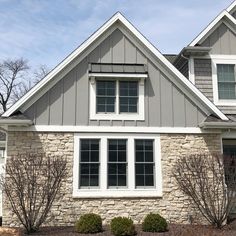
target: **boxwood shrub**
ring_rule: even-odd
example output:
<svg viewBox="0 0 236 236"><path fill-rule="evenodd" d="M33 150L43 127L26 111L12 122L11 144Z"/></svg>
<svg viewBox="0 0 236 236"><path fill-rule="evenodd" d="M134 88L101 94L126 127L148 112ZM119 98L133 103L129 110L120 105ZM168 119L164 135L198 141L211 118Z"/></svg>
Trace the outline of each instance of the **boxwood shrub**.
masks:
<svg viewBox="0 0 236 236"><path fill-rule="evenodd" d="M125 217L116 217L112 219L110 224L111 230L112 233L116 236L131 236L136 234L135 229L135 227L133 223L132 219Z"/></svg>
<svg viewBox="0 0 236 236"><path fill-rule="evenodd" d="M75 224L75 228L76 232L81 233L89 234L90 233L97 233L102 231L102 221L101 216L93 213L88 213L90 214L85 214L81 216L77 222Z"/></svg>
<svg viewBox="0 0 236 236"><path fill-rule="evenodd" d="M163 232L167 231L167 227L168 225L165 219L166 218L164 218L158 214L149 213L145 218L142 224L142 230L145 232Z"/></svg>

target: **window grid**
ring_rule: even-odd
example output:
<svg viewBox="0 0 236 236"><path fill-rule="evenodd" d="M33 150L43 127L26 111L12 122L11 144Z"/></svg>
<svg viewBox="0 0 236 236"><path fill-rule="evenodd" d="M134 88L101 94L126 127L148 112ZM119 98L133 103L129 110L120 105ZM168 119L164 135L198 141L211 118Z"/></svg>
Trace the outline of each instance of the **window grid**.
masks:
<svg viewBox="0 0 236 236"><path fill-rule="evenodd" d="M127 140L123 139L112 139L108 140L108 187L117 187L115 188L122 187L126 187L127 185Z"/></svg>
<svg viewBox="0 0 236 236"><path fill-rule="evenodd" d="M99 159L99 139L81 139L80 142L80 160L79 165L80 173L80 178L79 187L83 188L83 187L87 188L94 187L98 187L99 185L99 168L100 164Z"/></svg>
<svg viewBox="0 0 236 236"><path fill-rule="evenodd" d="M136 187L154 187L154 169L155 167L153 147L153 140L135 140L135 183Z"/></svg>
<svg viewBox="0 0 236 236"><path fill-rule="evenodd" d="M139 96L138 85L139 87L138 81L125 81L117 80L109 81L97 80L96 83L96 113L118 113L116 114L123 113L138 113L138 108Z"/></svg>
<svg viewBox="0 0 236 236"><path fill-rule="evenodd" d="M97 113L101 112L110 113L114 113L115 111L116 93L116 86L115 81L102 81L98 80L96 84L97 84L96 89L96 109Z"/></svg>
<svg viewBox="0 0 236 236"><path fill-rule="evenodd" d="M218 88L218 93L219 99L236 99L236 90L235 71L235 65L233 64L217 64L217 70Z"/></svg>
<svg viewBox="0 0 236 236"><path fill-rule="evenodd" d="M138 95L138 82L136 81L119 81L119 111L120 113L124 112L133 113L137 113Z"/></svg>

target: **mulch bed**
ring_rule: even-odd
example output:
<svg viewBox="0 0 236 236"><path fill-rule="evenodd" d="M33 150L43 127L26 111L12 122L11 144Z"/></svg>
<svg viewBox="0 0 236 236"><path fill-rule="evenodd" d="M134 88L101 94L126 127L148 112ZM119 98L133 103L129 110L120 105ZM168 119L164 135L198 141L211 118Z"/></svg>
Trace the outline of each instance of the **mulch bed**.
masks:
<svg viewBox="0 0 236 236"><path fill-rule="evenodd" d="M170 224L169 226L169 230L168 232L160 233L150 233L142 232L140 225L136 225L136 227L137 235L144 236L151 236L155 235L160 236L236 236L236 221L235 221L220 230L215 229L209 226L186 225L180 225ZM73 227L42 227L39 232L32 234L34 236L87 236L89 235L88 234L79 234L75 232ZM110 231L108 226L104 226L104 232L96 234L89 234L90 235L97 236L102 236L113 235Z"/></svg>

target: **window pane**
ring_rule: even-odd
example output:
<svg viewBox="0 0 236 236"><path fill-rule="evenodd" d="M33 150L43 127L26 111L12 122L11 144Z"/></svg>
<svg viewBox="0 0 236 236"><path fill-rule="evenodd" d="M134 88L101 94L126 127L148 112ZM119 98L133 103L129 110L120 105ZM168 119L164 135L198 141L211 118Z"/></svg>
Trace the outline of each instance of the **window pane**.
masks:
<svg viewBox="0 0 236 236"><path fill-rule="evenodd" d="M154 180L153 175L145 175L145 180L144 178L145 186L154 186Z"/></svg>
<svg viewBox="0 0 236 236"><path fill-rule="evenodd" d="M90 154L89 156L89 151L82 151L81 149L81 156L80 154L81 158L81 162L89 162L89 158Z"/></svg>
<svg viewBox="0 0 236 236"><path fill-rule="evenodd" d="M117 186L117 175L108 175L108 186Z"/></svg>
<svg viewBox="0 0 236 236"><path fill-rule="evenodd" d="M145 166L142 164L136 164L136 174L139 175L141 174L142 176L145 172Z"/></svg>
<svg viewBox="0 0 236 236"><path fill-rule="evenodd" d="M136 186L145 186L144 181L144 175L137 175L135 176Z"/></svg>
<svg viewBox="0 0 236 236"><path fill-rule="evenodd" d="M116 86L116 82L114 81L96 81L96 106L97 112L105 112L103 113L110 112L115 112L115 102Z"/></svg>
<svg viewBox="0 0 236 236"><path fill-rule="evenodd" d="M235 72L235 65L233 64L217 64L217 71L218 87L218 91L219 99L236 99L236 90Z"/></svg>
<svg viewBox="0 0 236 236"><path fill-rule="evenodd" d="M120 81L119 84L119 111L122 112L137 113L138 101L138 82L136 81Z"/></svg>
<svg viewBox="0 0 236 236"><path fill-rule="evenodd" d="M89 174L89 164L81 164L80 167L80 171L81 175L88 174Z"/></svg>
<svg viewBox="0 0 236 236"><path fill-rule="evenodd" d="M139 187L154 186L154 167L153 148L153 140L135 140L135 174L136 186Z"/></svg>
<svg viewBox="0 0 236 236"><path fill-rule="evenodd" d="M99 184L99 179L98 175L91 175L90 178L90 186L98 186Z"/></svg>
<svg viewBox="0 0 236 236"><path fill-rule="evenodd" d="M97 112L114 112L115 110L115 97L98 97L97 95Z"/></svg>
<svg viewBox="0 0 236 236"><path fill-rule="evenodd" d="M80 142L80 169L79 175L80 174L79 180L80 178L79 185L80 187L84 187L99 186L99 140L97 139L81 139Z"/></svg>
<svg viewBox="0 0 236 236"><path fill-rule="evenodd" d="M127 141L122 139L122 140L116 139L118 140L112 139L108 141L108 186L110 187L115 186L113 187L126 186L127 165L126 143Z"/></svg>
<svg viewBox="0 0 236 236"><path fill-rule="evenodd" d="M80 186L82 187L86 186L90 186L89 181L89 175L81 175L80 178Z"/></svg>
<svg viewBox="0 0 236 236"><path fill-rule="evenodd" d="M126 175L120 175L118 179L118 186L126 186Z"/></svg>

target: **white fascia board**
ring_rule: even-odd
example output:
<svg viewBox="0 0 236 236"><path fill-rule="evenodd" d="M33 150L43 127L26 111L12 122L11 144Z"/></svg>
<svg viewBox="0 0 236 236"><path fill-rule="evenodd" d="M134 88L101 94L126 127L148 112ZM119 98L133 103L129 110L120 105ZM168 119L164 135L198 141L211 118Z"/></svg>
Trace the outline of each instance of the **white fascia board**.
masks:
<svg viewBox="0 0 236 236"><path fill-rule="evenodd" d="M213 113L223 120L228 120L228 118L208 99L183 75L179 72L177 68L174 67L155 47L125 18L122 14L118 12L87 40L76 50L71 54L61 63L53 70L41 81L34 87L24 96L19 100L9 109L1 116L8 117L19 108L26 102L39 90L53 78L57 74L68 64L88 47L92 43L103 33L118 20L128 28L147 48L177 77L185 86L189 88L189 90L193 92L195 96L199 98L201 102L207 106Z"/></svg>
<svg viewBox="0 0 236 236"><path fill-rule="evenodd" d="M234 1L234 2L230 4L230 6L225 10L230 13L231 13L231 11L235 8L236 4L236 1Z"/></svg>
<svg viewBox="0 0 236 236"><path fill-rule="evenodd" d="M47 132L67 132L78 133L76 132L85 133L103 133L107 136L107 133L120 133L121 135L125 133L148 134L158 134L162 133L166 134L170 133L185 134L191 134L212 133L219 133L219 131L207 131L197 127L134 127L128 126L124 127L106 126L70 126L42 125L35 125L37 126L25 127L9 127L8 130L11 131L26 131Z"/></svg>
<svg viewBox="0 0 236 236"><path fill-rule="evenodd" d="M225 10L224 10L202 31L189 45L190 46L194 46L202 40L219 22L223 17L227 17L232 23L236 24L236 20Z"/></svg>

